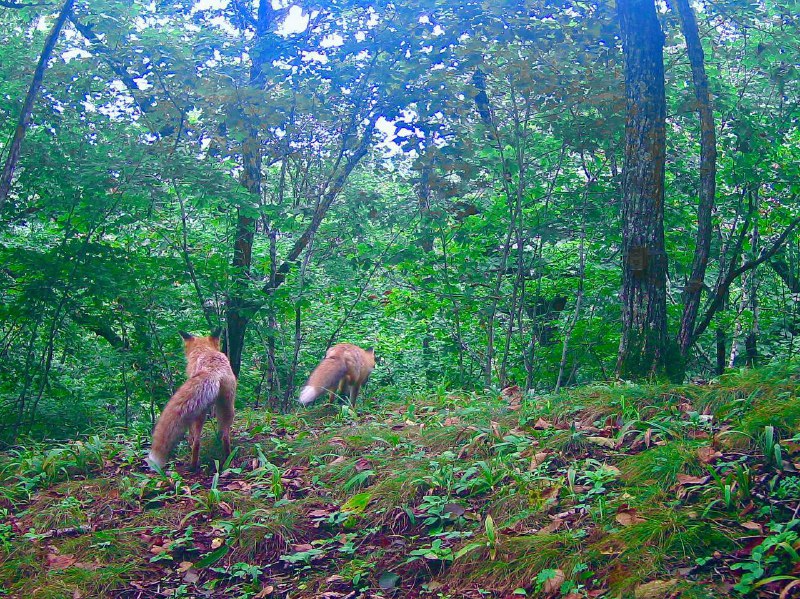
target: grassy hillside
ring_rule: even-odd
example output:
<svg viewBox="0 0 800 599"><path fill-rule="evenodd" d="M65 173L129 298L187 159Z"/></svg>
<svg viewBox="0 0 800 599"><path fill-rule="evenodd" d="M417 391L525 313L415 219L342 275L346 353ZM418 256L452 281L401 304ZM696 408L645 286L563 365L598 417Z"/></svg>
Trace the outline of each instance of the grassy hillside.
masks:
<svg viewBox="0 0 800 599"><path fill-rule="evenodd" d="M94 437L55 447L25 446L0 459L0 542L3 546L0 587L8 596L32 598L126 597L320 597L328 599L360 597L655 597L800 596L799 513L800 410L794 364L731 374L713 384L677 386L593 386L550 396L520 397L515 388L496 395L417 396L390 402L377 397L356 415L346 407L323 405L284 416L257 411L240 411L236 424L234 456L217 468L218 448L207 433L201 473L188 473L185 443L165 476L150 474L142 466L148 438Z"/></svg>

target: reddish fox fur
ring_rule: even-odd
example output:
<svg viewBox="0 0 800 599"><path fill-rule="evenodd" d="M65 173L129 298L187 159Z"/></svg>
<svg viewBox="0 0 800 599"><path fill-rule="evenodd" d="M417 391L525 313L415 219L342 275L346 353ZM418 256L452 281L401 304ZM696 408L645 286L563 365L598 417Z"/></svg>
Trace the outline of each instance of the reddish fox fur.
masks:
<svg viewBox="0 0 800 599"><path fill-rule="evenodd" d="M335 394L348 395L350 403L354 405L361 387L367 380L375 366L374 348L363 349L353 344L343 343L331 347L322 361L315 369L302 389L298 401L305 406L312 402L328 390L331 400Z"/></svg>
<svg viewBox="0 0 800 599"><path fill-rule="evenodd" d="M163 468L172 450L188 428L190 444L192 448L191 468L196 470L198 463L201 432L210 407L215 404L218 424L226 458L230 451L230 430L234 415L234 404L237 381L226 355L220 352L219 331L208 337L195 337L184 332L180 333L184 340L188 379L175 393L164 408L154 429L152 447L147 460L152 469L154 464Z"/></svg>

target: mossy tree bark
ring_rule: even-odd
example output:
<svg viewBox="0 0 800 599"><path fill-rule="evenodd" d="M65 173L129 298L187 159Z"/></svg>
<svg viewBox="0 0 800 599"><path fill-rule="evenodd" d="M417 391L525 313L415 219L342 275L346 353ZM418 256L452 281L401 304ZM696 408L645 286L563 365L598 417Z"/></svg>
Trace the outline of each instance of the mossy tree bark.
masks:
<svg viewBox="0 0 800 599"><path fill-rule="evenodd" d="M653 0L619 0L617 6L625 64L626 121L625 138L625 161L623 173L622 224L623 257L621 299L622 309L622 330L617 363L617 376L636 379L664 374L667 369L668 350L666 296L667 258L664 245L665 104L663 54L664 36L658 20Z"/></svg>

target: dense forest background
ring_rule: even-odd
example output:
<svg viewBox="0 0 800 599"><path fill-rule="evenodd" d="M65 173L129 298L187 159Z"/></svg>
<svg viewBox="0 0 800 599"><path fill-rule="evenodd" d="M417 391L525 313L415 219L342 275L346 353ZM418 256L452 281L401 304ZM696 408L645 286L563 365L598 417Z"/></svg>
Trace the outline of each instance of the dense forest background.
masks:
<svg viewBox="0 0 800 599"><path fill-rule="evenodd" d="M796 2L584 2L328 2L308 6L243 0L186 2L0 0L0 145L4 167L0 184L0 438L6 444L24 435L64 437L110 425L147 425L182 379L179 329L201 333L224 325L229 356L240 379L239 402L288 410L299 385L330 344L345 341L375 347L382 360L370 382L384 397L433 389L519 386L526 390L551 390L597 380L662 376L684 380L796 354L800 284L798 218L800 11ZM663 115L636 95L654 90L663 84ZM663 307L657 318L629 316L656 297ZM630 201L637 189L654 202L650 207ZM646 221L650 240L631 241ZM653 115L653 131L633 126ZM628 293L643 281L653 285L641 293Z"/></svg>

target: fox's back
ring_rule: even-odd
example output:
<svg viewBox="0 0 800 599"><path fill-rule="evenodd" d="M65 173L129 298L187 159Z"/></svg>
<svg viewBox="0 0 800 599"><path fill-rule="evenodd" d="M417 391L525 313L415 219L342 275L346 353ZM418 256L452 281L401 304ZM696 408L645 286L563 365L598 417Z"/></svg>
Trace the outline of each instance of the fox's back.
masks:
<svg viewBox="0 0 800 599"><path fill-rule="evenodd" d="M326 359L330 359L336 361L341 361L346 367L348 376L355 380L362 382L367 378L373 369L375 364L373 351L367 351L355 345L347 343L342 343L331 347L326 354Z"/></svg>
<svg viewBox="0 0 800 599"><path fill-rule="evenodd" d="M199 374L204 374L212 376L214 378L235 378L231 368L230 363L226 355L220 351L218 347L211 338L196 338L187 343L185 348L187 361L187 376L193 377Z"/></svg>

